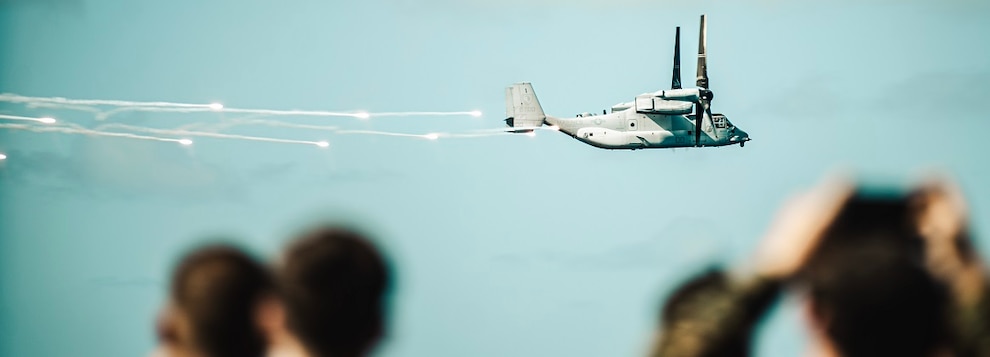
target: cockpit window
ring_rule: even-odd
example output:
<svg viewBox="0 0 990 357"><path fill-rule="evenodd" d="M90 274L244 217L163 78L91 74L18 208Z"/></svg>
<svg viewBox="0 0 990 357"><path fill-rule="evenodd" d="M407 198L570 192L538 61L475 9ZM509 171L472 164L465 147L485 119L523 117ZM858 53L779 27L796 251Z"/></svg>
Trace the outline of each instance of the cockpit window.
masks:
<svg viewBox="0 0 990 357"><path fill-rule="evenodd" d="M728 122L727 118L723 115L719 114L713 114L712 119L713 123L716 128L724 128L728 127Z"/></svg>

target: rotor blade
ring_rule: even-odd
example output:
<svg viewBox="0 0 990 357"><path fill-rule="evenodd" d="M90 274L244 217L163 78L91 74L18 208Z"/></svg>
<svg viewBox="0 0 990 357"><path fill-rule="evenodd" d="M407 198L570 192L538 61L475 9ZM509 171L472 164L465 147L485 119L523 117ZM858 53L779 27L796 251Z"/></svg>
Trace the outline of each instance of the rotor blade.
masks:
<svg viewBox="0 0 990 357"><path fill-rule="evenodd" d="M704 108L704 101L699 101L695 106L696 110L695 111L695 146L699 146L700 142L700 137L701 133L702 123L704 116L705 109Z"/></svg>
<svg viewBox="0 0 990 357"><path fill-rule="evenodd" d="M709 88L709 80L707 72L706 47L707 39L707 19L706 15L701 15L700 33L698 50L697 80L696 85L702 88Z"/></svg>
<svg viewBox="0 0 990 357"><path fill-rule="evenodd" d="M716 128L714 125L714 118L710 109L710 106L706 106L705 111L712 129L712 133L715 139L718 139L718 136Z"/></svg>
<svg viewBox="0 0 990 357"><path fill-rule="evenodd" d="M674 51L673 70L671 89L682 89L681 79L680 58L680 26L676 27L675 44Z"/></svg>

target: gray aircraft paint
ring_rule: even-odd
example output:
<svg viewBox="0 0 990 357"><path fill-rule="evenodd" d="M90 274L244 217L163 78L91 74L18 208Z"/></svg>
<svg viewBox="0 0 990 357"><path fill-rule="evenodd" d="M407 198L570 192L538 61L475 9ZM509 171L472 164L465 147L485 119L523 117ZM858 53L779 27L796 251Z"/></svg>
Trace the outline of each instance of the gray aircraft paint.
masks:
<svg viewBox="0 0 990 357"><path fill-rule="evenodd" d="M679 28L675 42L674 76L672 82L673 89L641 94L632 101L613 105L611 113L598 115L586 113L570 118L562 118L547 116L542 109L532 85L527 82L514 84L506 89L507 124L512 132L529 132L546 125L556 129L592 146L608 149L630 149L726 146L737 144L741 146L750 139L748 134L734 125L722 114L712 114L708 111L711 101L711 91L707 90L708 81L706 59L706 16L702 14L698 58L699 64L697 84L698 88L679 88ZM694 121L702 112L700 125ZM699 126L701 135L696 137L695 132Z"/></svg>

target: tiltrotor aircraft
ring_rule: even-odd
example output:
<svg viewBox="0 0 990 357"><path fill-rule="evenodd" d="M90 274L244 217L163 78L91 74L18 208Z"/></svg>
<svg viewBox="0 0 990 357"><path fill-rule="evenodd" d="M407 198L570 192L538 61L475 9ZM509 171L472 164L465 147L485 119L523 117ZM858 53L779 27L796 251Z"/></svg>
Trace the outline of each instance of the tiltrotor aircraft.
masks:
<svg viewBox="0 0 990 357"><path fill-rule="evenodd" d="M573 118L559 118L545 115L530 83L517 83L506 89L507 120L508 131L516 133L529 133L547 124L552 130L558 130L592 146L608 149L632 149L723 146L738 144L742 146L750 139L747 133L730 123L725 115L711 112L712 92L709 88L709 81L706 65L706 15L701 15L696 88L682 88L680 77L680 27L676 30L672 81L671 89L637 95L634 101L617 104L611 108L611 113L596 114L582 113Z"/></svg>

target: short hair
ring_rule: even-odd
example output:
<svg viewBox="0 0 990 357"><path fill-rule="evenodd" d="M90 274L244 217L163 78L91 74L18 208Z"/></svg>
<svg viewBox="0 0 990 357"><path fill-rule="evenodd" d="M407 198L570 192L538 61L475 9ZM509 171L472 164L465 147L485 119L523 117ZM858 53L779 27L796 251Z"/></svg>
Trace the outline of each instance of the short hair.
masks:
<svg viewBox="0 0 990 357"><path fill-rule="evenodd" d="M708 295L718 295L725 294L729 284L728 276L720 268L710 267L698 274L689 278L675 289L666 299L662 307L660 319L663 324L672 324L680 319L696 317L698 304L705 305Z"/></svg>
<svg viewBox="0 0 990 357"><path fill-rule="evenodd" d="M390 284L389 270L384 259L376 248L364 235L348 229L337 227L318 228L305 234L286 250L283 262L278 272L281 295L285 305L288 329L299 339L309 352L319 356L358 356L368 353L384 332L385 293Z"/></svg>
<svg viewBox="0 0 990 357"><path fill-rule="evenodd" d="M710 357L733 356L750 356L752 352L752 337L759 323L768 309L775 301L781 289L780 282L768 279L736 281L727 272L717 267L712 267L682 283L668 296L663 306L661 320L662 337L652 352L654 356L687 356Z"/></svg>
<svg viewBox="0 0 990 357"><path fill-rule="evenodd" d="M907 201L903 197L893 196L870 197L859 194L848 203L831 227L827 228L820 247L811 258L803 274L810 293L812 309L823 325L825 333L837 347L843 356L852 357L886 355L909 356L929 356L940 347L945 347L949 304L947 288L924 267L924 243L914 228Z"/></svg>
<svg viewBox="0 0 990 357"><path fill-rule="evenodd" d="M171 296L176 305L190 320L194 347L206 355L212 357L249 357L264 356L267 346L263 333L254 321L256 306L263 296L271 292L272 284L270 275L266 268L240 249L229 245L218 244L199 248L186 255L177 266L171 281Z"/></svg>

